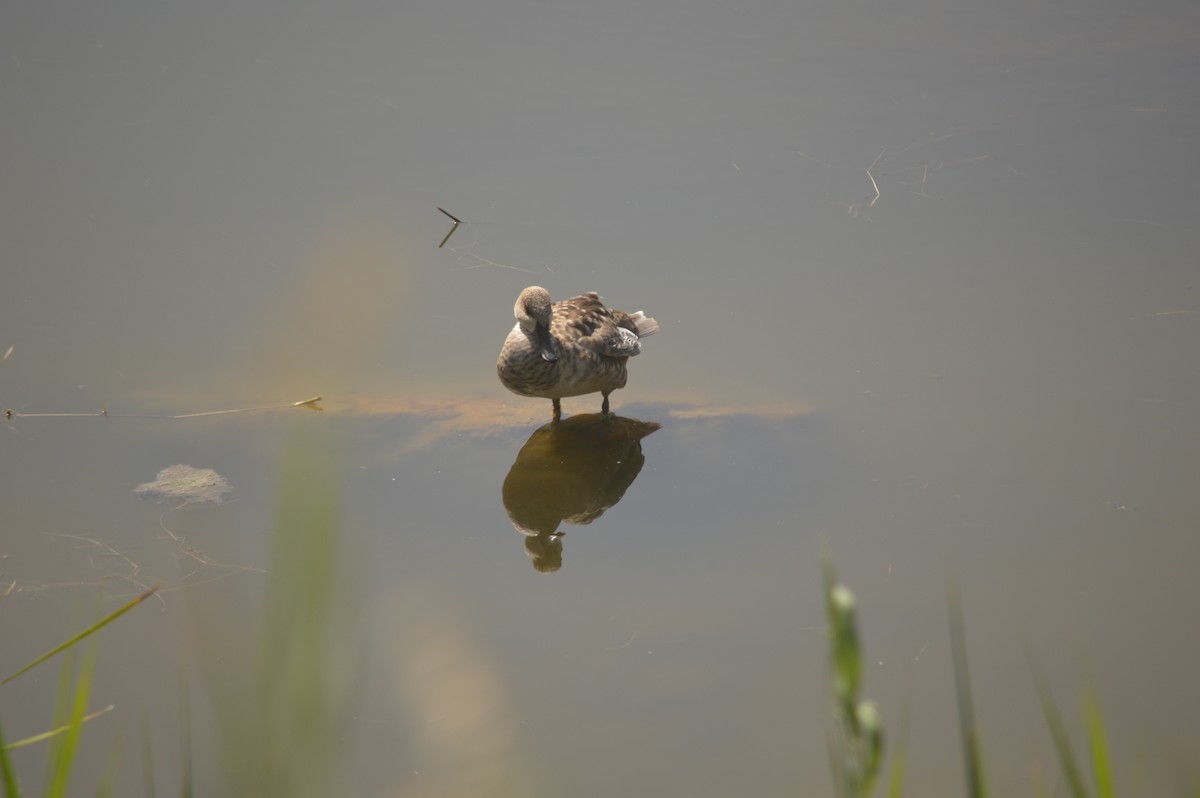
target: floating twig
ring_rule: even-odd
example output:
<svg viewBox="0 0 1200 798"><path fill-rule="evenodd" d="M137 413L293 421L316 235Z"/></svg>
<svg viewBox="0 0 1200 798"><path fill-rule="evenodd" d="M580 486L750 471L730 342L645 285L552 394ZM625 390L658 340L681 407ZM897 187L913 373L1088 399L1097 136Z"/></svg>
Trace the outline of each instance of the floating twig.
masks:
<svg viewBox="0 0 1200 798"><path fill-rule="evenodd" d="M177 534L166 526L164 516L160 515L160 527L178 548L177 560L189 558L202 565L217 569L218 573L200 580L188 581L201 571L194 570L185 575L178 584L163 588L162 592L168 592L201 584L206 584L242 572L266 573L266 571L253 565L238 565L222 562L188 544L185 536ZM180 509L181 505L174 510Z"/></svg>
<svg viewBox="0 0 1200 798"><path fill-rule="evenodd" d="M285 404L274 405L169 415L123 414L110 414L107 404L100 412L48 413L27 413L8 409L4 411L5 420L11 421L16 418L85 417L97 417L130 419L134 418L149 419L184 419L227 414L275 410L296 407L302 407L320 412L324 410L318 403L324 399L321 395L309 399Z"/></svg>
<svg viewBox="0 0 1200 798"><path fill-rule="evenodd" d="M928 165L924 163L920 191L916 192L912 192L917 196L926 197L930 196L925 191L928 172Z"/></svg>
<svg viewBox="0 0 1200 798"><path fill-rule="evenodd" d="M1167 310L1132 316L1126 320L1130 321L1158 317L1171 316L1175 315L1188 314L1192 313L1192 310L1188 309L1182 309L1178 310Z"/></svg>
<svg viewBox="0 0 1200 798"><path fill-rule="evenodd" d="M5 419L10 421L17 417L33 418L60 417L109 417L107 406L100 411L95 412L53 413L26 413L15 411L11 409L6 409L5 414Z"/></svg>
<svg viewBox="0 0 1200 798"><path fill-rule="evenodd" d="M200 412L167 416L171 419L181 419L228 414L283 409L291 407L304 407L321 412L324 410L316 404L324 398L321 396L317 396L310 399L297 402L278 405Z"/></svg>
<svg viewBox="0 0 1200 798"><path fill-rule="evenodd" d="M442 248L457 229L462 223L462 221L438 205L437 209L452 220L453 222L452 226L440 243L438 249Z"/></svg>

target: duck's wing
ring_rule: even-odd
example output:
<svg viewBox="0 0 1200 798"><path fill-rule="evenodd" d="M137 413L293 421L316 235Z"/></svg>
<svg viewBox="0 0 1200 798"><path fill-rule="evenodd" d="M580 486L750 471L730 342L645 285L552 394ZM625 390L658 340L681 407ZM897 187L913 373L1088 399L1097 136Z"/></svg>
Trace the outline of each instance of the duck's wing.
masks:
<svg viewBox="0 0 1200 798"><path fill-rule="evenodd" d="M605 327L610 325L611 312L603 305L598 294L594 292L587 293L554 303L551 324L551 333L564 347L584 349L602 354L602 343Z"/></svg>
<svg viewBox="0 0 1200 798"><path fill-rule="evenodd" d="M601 356L614 357L629 357L640 353L640 337L657 331L658 324L640 312L631 316L621 311L607 308L595 292L590 292L556 303L551 332L566 345L572 345Z"/></svg>
<svg viewBox="0 0 1200 798"><path fill-rule="evenodd" d="M602 336L594 336L598 346L597 350L600 354L611 357L627 357L639 354L641 347L638 335L622 326L609 326Z"/></svg>

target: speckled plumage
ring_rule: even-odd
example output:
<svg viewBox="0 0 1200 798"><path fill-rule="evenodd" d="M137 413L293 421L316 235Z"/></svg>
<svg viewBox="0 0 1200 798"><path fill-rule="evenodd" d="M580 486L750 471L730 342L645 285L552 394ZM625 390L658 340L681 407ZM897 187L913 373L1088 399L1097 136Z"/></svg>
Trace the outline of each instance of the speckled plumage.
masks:
<svg viewBox="0 0 1200 798"><path fill-rule="evenodd" d="M628 358L641 352L640 339L659 330L657 322L640 311L630 314L606 307L596 292L590 292L552 304L545 288L534 286L523 290L513 309L517 323L506 339L497 362L498 376L506 388L519 395L552 399L555 419L561 416L560 398L598 392L603 394L602 413L609 413L609 393L626 385Z"/></svg>

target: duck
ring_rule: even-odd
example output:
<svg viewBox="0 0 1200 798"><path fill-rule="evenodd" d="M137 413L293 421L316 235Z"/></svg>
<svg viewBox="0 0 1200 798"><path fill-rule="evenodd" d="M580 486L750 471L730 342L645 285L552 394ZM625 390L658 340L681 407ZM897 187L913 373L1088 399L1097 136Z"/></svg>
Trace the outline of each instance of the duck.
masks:
<svg viewBox="0 0 1200 798"><path fill-rule="evenodd" d="M641 352L641 339L658 332L660 324L640 311L628 313L605 306L598 292L588 292L553 303L549 292L541 286L529 286L521 292L514 306L515 325L505 340L497 361L497 373L502 384L516 395L552 399L553 421L561 418L561 398L600 392L602 396L602 415L608 419L610 410L609 393L627 385L627 360Z"/></svg>

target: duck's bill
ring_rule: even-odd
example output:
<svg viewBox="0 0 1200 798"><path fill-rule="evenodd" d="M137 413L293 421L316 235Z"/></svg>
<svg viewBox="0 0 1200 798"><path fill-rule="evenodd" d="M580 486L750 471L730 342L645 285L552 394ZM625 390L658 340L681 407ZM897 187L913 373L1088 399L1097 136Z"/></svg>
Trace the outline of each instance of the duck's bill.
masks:
<svg viewBox="0 0 1200 798"><path fill-rule="evenodd" d="M537 332L541 349L541 354L544 360L548 362L557 362L558 356L554 351L552 339L548 328L539 326Z"/></svg>

